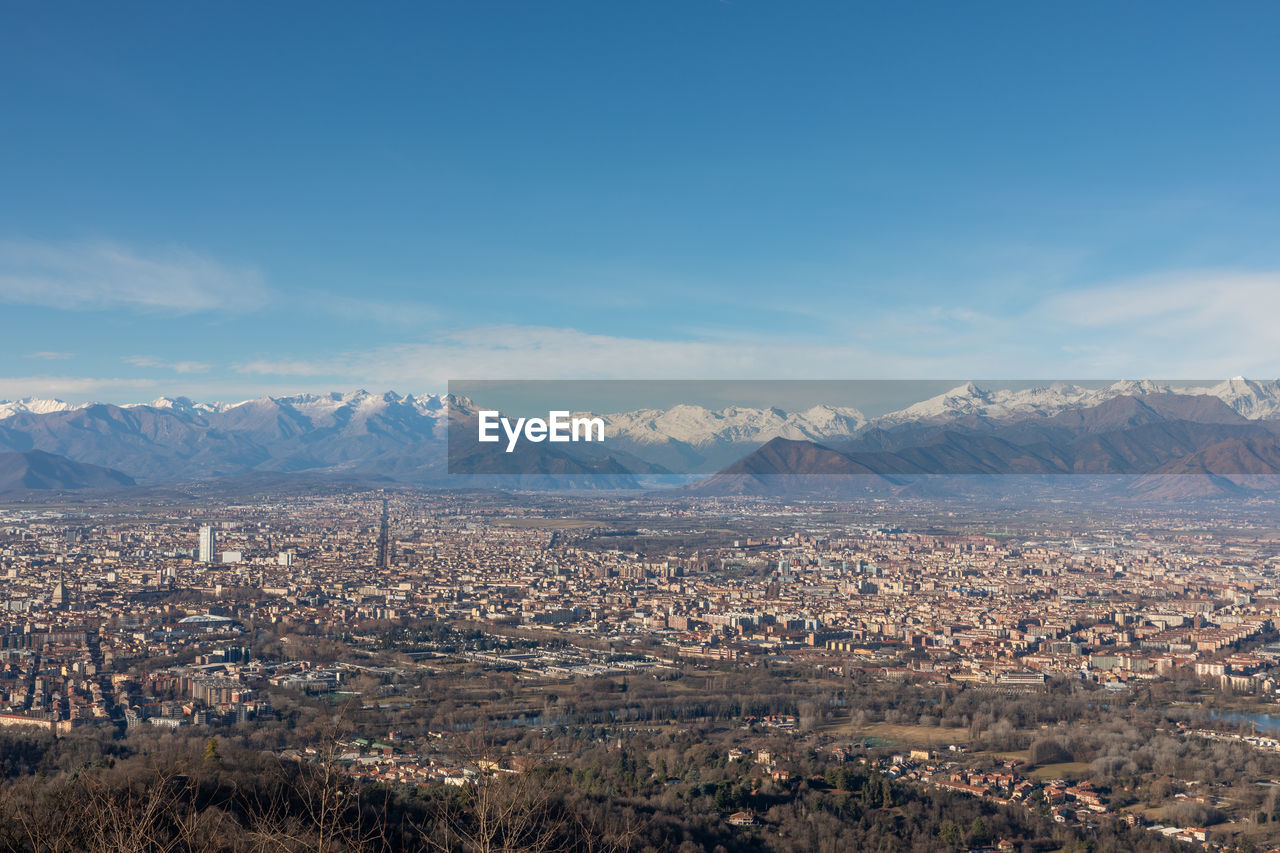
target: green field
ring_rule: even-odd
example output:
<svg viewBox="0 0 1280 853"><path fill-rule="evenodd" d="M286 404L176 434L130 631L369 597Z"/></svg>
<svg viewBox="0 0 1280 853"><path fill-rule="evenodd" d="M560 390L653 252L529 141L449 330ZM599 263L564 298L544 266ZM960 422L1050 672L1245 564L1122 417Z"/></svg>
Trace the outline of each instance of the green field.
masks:
<svg viewBox="0 0 1280 853"><path fill-rule="evenodd" d="M1062 763L1044 765L1031 770L1026 774L1030 777L1038 780L1061 779L1072 781L1084 778L1091 774L1090 765L1085 762L1066 762Z"/></svg>
<svg viewBox="0 0 1280 853"><path fill-rule="evenodd" d="M970 741L968 728L952 728L881 722L859 726L847 721L834 724L823 729L827 734L874 738L879 741L905 747L929 747L933 748L955 744L966 744Z"/></svg>

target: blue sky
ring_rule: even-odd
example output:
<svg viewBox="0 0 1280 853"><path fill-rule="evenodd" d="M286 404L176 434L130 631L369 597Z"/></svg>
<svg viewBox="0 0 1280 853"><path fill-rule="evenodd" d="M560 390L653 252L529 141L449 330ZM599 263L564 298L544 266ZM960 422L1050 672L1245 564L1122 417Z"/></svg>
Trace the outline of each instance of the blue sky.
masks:
<svg viewBox="0 0 1280 853"><path fill-rule="evenodd" d="M448 378L802 378L1279 376L1280 246L1276 33L1280 11L1273 3L814 3L594 0L579 3L245 4L130 5L9 2L0 11L0 395L136 401L170 393L221 400L302 390L442 391Z"/></svg>

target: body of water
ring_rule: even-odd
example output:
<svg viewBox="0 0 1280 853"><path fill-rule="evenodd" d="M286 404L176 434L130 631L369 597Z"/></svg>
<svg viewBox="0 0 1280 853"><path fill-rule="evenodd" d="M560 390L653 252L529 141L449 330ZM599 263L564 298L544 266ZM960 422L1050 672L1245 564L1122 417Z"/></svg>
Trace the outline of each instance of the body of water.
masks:
<svg viewBox="0 0 1280 853"><path fill-rule="evenodd" d="M1209 712L1210 719L1235 724L1256 725L1259 733L1274 734L1280 733L1280 716L1264 713L1254 713L1223 711L1214 711Z"/></svg>

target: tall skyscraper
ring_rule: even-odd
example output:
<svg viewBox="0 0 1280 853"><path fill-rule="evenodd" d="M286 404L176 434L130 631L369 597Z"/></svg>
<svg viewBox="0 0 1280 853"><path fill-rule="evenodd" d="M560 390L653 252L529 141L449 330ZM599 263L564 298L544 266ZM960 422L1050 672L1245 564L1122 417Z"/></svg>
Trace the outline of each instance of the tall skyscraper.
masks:
<svg viewBox="0 0 1280 853"><path fill-rule="evenodd" d="M205 525L200 528L199 535L199 544L198 561L205 563L212 563L215 559L215 550L216 540L214 528L210 525Z"/></svg>

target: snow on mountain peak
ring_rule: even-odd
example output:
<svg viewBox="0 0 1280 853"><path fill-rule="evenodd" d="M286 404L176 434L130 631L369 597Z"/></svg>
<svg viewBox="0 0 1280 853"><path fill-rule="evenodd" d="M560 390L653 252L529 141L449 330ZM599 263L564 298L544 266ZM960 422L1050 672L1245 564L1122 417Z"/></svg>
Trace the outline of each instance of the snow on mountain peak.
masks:
<svg viewBox="0 0 1280 853"><path fill-rule="evenodd" d="M10 401L0 401L0 420L19 414L27 413L39 415L72 410L83 408L86 404L72 404L56 399L45 399L33 397L29 397Z"/></svg>
<svg viewBox="0 0 1280 853"><path fill-rule="evenodd" d="M1235 377L1208 388L1197 390L1219 398L1239 414L1251 419L1280 419L1280 381L1275 380L1265 381L1248 380L1241 377Z"/></svg>
<svg viewBox="0 0 1280 853"><path fill-rule="evenodd" d="M726 407L715 411L698 405L680 404L667 409L646 409L602 415L608 434L640 443L658 443L674 440L696 447L719 443L765 442L778 437L796 439L822 440L850 436L867 420L856 409L817 405L804 412L792 413L778 408Z"/></svg>
<svg viewBox="0 0 1280 853"><path fill-rule="evenodd" d="M190 414L209 414L224 411L231 406L225 403L195 403L189 397L181 396L173 398L162 396L151 401L144 403L125 404L122 408L148 408L160 410L166 410Z"/></svg>
<svg viewBox="0 0 1280 853"><path fill-rule="evenodd" d="M1153 380L1122 380L1114 383L1105 390L1111 392L1113 396L1127 395L1132 396L1142 396L1150 394L1177 393L1172 386L1159 383Z"/></svg>
<svg viewBox="0 0 1280 853"><path fill-rule="evenodd" d="M951 390L875 419L874 423L880 426L891 426L911 422L934 422L967 416L996 420L1033 416L1046 417L1077 405L1093 405L1106 399L1106 392L1092 391L1075 384L1056 382L1048 385L1016 390L1006 389L986 390L971 381Z"/></svg>

